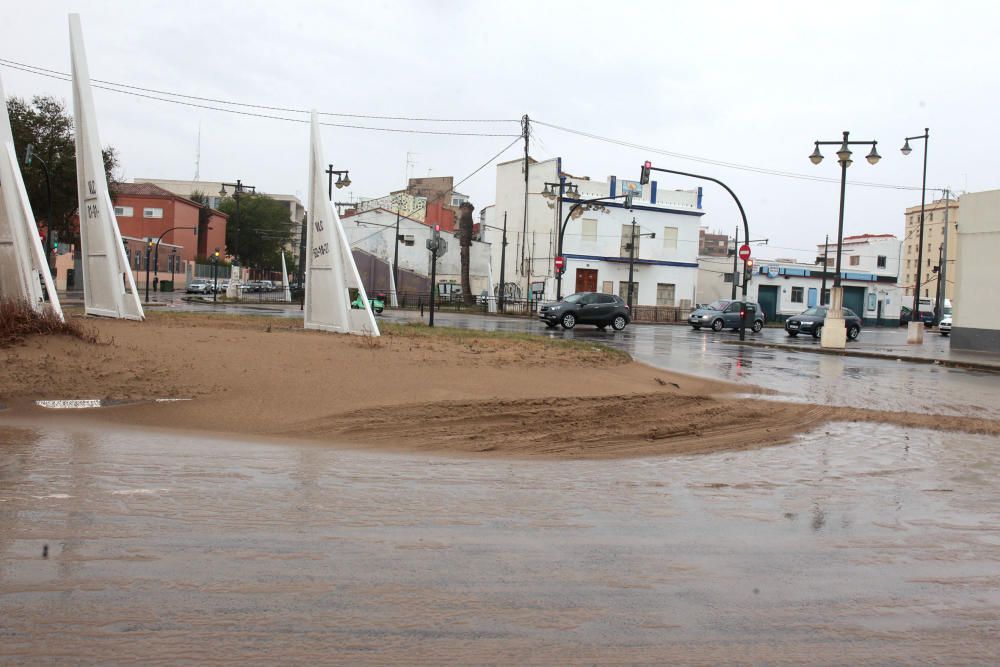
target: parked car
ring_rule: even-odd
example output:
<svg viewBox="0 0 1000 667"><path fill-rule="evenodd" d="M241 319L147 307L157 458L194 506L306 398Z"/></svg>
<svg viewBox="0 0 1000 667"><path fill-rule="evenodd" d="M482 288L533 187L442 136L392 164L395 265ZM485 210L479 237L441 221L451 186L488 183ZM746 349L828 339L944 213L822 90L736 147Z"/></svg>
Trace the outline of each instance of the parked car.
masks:
<svg viewBox="0 0 1000 667"><path fill-rule="evenodd" d="M379 293L368 298L368 300L373 312L380 314L384 311L386 295L383 293ZM361 299L360 293L358 293L351 303L351 307L355 309L363 309L363 302Z"/></svg>
<svg viewBox="0 0 1000 667"><path fill-rule="evenodd" d="M212 283L206 281L196 280L188 284L185 291L189 294L211 294L213 290L213 286Z"/></svg>
<svg viewBox="0 0 1000 667"><path fill-rule="evenodd" d="M564 329L571 329L577 324L591 324L603 329L610 325L614 330L619 331L625 328L631 319L629 308L621 297L612 294L589 292L581 292L566 296L558 302L541 304L538 316L550 329L560 324Z"/></svg>
<svg viewBox="0 0 1000 667"><path fill-rule="evenodd" d="M947 336L951 333L952 325L952 317L949 313L949 315L945 315L939 323L938 328L939 333L943 336Z"/></svg>
<svg viewBox="0 0 1000 667"><path fill-rule="evenodd" d="M689 317L689 323L696 331L704 327L711 327L715 332L727 328L739 331L743 317L742 313L746 304L746 314L747 326L755 333L761 331L764 325L764 316L762 310L756 302L724 299L720 299L693 311Z"/></svg>
<svg viewBox="0 0 1000 667"><path fill-rule="evenodd" d="M811 307L799 315L793 316L786 320L785 329L790 337L796 337L799 333L810 334L815 338L819 338L829 309L825 307ZM848 308L842 308L848 340L854 340L859 336L862 326L862 320L858 315Z"/></svg>

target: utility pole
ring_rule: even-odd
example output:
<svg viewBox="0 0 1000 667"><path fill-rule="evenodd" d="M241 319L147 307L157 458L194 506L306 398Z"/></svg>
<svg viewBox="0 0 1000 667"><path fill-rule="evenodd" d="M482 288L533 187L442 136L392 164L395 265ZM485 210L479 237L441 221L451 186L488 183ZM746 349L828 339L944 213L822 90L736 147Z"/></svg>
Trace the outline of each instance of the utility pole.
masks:
<svg viewBox="0 0 1000 667"><path fill-rule="evenodd" d="M436 282L436 268L438 253L438 246L439 240L436 240L432 249L431 286L430 294L429 317L429 326L433 328L434 324L435 305L437 293Z"/></svg>
<svg viewBox="0 0 1000 667"><path fill-rule="evenodd" d="M944 193L945 198L944 227L944 237L938 276L940 288L939 308L937 313L939 322L943 314L944 302L946 298L947 290L947 273L948 251L949 223L950 199L950 190L945 188Z"/></svg>
<svg viewBox="0 0 1000 667"><path fill-rule="evenodd" d="M733 262L732 285L731 299L735 300L737 295L738 277L738 250L739 246L738 242L739 226L737 225L735 230L733 252Z"/></svg>
<svg viewBox="0 0 1000 667"><path fill-rule="evenodd" d="M521 274L524 275L531 272L525 265L526 253L525 249L527 236L528 220L529 186L529 146L530 124L529 116L526 113L522 118L522 134L524 142L524 180L525 184L524 193L524 202L523 219L521 241ZM530 281L528 284L528 290L530 290Z"/></svg>
<svg viewBox="0 0 1000 667"><path fill-rule="evenodd" d="M505 210L504 217L501 254L500 281L500 290L498 295L499 299L499 311L503 314L505 303L505 271L507 239L507 213Z"/></svg>
<svg viewBox="0 0 1000 667"><path fill-rule="evenodd" d="M401 213L397 204L397 212L395 228L395 239L394 256L392 269L393 283L394 288L398 294L398 282L399 278L398 273L398 256L400 237L400 225ZM399 298L394 296L390 298Z"/></svg>
<svg viewBox="0 0 1000 667"><path fill-rule="evenodd" d="M634 268L636 219L633 215L631 226L629 249L629 271L627 297L627 305L631 313L633 302L633 293L634 285L633 280Z"/></svg>
<svg viewBox="0 0 1000 667"><path fill-rule="evenodd" d="M825 305L826 300L825 296L826 290L826 283L828 262L829 240L829 235L827 234L825 238L822 281L821 285L820 302L820 306Z"/></svg>

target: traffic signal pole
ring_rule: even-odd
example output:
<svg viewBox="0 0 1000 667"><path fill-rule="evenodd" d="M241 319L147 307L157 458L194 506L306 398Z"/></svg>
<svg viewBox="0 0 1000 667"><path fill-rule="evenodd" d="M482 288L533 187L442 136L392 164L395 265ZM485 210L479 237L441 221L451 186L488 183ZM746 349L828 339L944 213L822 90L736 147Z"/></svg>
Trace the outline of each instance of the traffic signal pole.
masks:
<svg viewBox="0 0 1000 667"><path fill-rule="evenodd" d="M432 250L431 284L429 312L429 326L433 328L434 324L435 305L436 297L436 267L438 255L436 245Z"/></svg>
<svg viewBox="0 0 1000 667"><path fill-rule="evenodd" d="M644 185L649 182L649 175L651 171L655 171L689 177L709 181L721 186L732 196L739 210L742 219L744 230L744 236L748 244L750 238L748 222L744 209L741 202L732 189L721 181L712 177L681 171L653 167L649 161L642 165L640 183ZM740 341L745 340L746 319L745 316L741 318L740 335ZM747 294L747 281L744 280L742 287L742 298L745 303ZM746 265L744 265L744 274L746 271ZM745 314L745 307L743 311Z"/></svg>

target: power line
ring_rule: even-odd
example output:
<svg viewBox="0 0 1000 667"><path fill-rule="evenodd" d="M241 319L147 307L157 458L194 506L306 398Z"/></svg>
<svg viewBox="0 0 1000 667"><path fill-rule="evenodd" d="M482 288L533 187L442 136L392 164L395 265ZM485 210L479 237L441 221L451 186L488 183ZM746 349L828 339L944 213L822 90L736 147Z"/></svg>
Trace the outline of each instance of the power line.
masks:
<svg viewBox="0 0 1000 667"><path fill-rule="evenodd" d="M309 119L301 119L227 108L173 99L92 83L92 87L116 93L189 107L218 111L237 115L304 124L309 123ZM379 127L341 123L319 122L323 126L373 131L431 135L491 137L512 137L521 138L521 134L448 131L427 130L403 128ZM72 80L69 75L59 72L48 73L44 71L37 71L30 66L24 66L0 58L0 65L31 74L67 82ZM287 110L296 113L309 113L301 110ZM225 104L240 105L240 103L220 102ZM444 122L462 122L449 120L439 119ZM380 118L376 116L356 116L361 117ZM192 96L184 96L194 99L199 99ZM334 115L329 112L322 115ZM404 119L399 116L392 119ZM347 116L354 116L349 114L343 114Z"/></svg>
<svg viewBox="0 0 1000 667"><path fill-rule="evenodd" d="M622 140L605 137L587 132L532 119L531 122L565 132L612 144L676 158L728 168L769 175L821 182L839 183L841 179L777 170L684 154ZM897 185L860 181L848 181L851 185L888 189L915 191L919 191L922 187ZM927 190L943 190L943 188L934 188L928 187Z"/></svg>

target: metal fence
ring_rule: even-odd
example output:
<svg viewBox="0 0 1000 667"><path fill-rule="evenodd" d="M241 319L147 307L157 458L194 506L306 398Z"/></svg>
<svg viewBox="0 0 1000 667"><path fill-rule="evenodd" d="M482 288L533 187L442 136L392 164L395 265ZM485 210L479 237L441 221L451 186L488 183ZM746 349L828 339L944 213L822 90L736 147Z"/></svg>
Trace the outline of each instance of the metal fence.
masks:
<svg viewBox="0 0 1000 667"><path fill-rule="evenodd" d="M501 303L494 297L475 297L471 305L460 298L438 295L435 301L435 309L445 312L460 312L486 314L502 314L506 315L530 317L536 314L541 302L536 300L529 301L524 299L506 299ZM398 305L399 309L412 309L429 308L430 302L430 295L425 292L397 292ZM386 298L387 306L390 301L388 294Z"/></svg>
<svg viewBox="0 0 1000 667"><path fill-rule="evenodd" d="M657 323L673 323L686 321L691 309L674 306L659 306L635 305L632 310L632 319L634 322Z"/></svg>

